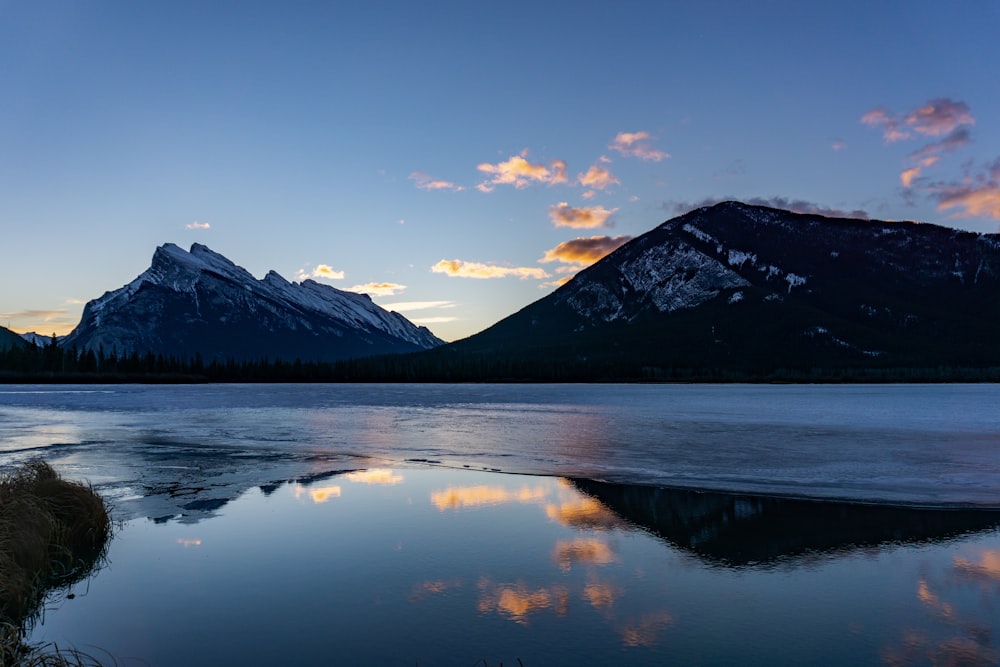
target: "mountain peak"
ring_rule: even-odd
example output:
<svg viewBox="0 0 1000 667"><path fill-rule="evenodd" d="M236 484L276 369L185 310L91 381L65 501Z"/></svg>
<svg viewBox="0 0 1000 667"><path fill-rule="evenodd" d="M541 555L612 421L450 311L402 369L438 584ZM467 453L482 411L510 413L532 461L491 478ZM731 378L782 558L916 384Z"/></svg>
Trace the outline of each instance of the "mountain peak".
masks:
<svg viewBox="0 0 1000 667"><path fill-rule="evenodd" d="M261 281L227 258L202 244L194 243L189 252L170 242L155 249L150 267L130 283L87 304L80 325L68 338L67 344L85 348L105 347L142 354L149 352L187 356L197 353L206 358L235 358L334 359L427 349L443 343L428 331L376 305L366 296L343 291L308 280L300 284L289 282L272 270Z"/></svg>

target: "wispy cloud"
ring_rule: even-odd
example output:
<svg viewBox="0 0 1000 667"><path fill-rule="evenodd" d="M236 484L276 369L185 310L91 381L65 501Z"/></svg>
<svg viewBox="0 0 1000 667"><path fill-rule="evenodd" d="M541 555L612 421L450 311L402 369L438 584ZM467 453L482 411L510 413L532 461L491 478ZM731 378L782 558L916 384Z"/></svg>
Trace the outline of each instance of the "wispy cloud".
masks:
<svg viewBox="0 0 1000 667"><path fill-rule="evenodd" d="M430 191L437 190L445 190L458 192L464 190L464 186L458 185L452 182L443 180L435 179L428 173L421 171L413 171L408 178L414 181L417 188Z"/></svg>
<svg viewBox="0 0 1000 667"><path fill-rule="evenodd" d="M52 333L63 335L69 333L76 325L78 321L78 314L71 315L69 311L64 309L32 309L28 310L5 312L0 313L0 325L7 327L18 333L33 331L42 335L48 335Z"/></svg>
<svg viewBox="0 0 1000 667"><path fill-rule="evenodd" d="M936 98L911 111L900 114L894 114L882 107L871 110L861 117L861 123L879 127L883 130L883 139L887 144L917 137L942 137L911 152L905 159L903 168L900 173L900 181L903 188L909 190L920 185L922 190L927 184L923 172L937 163L942 155L956 151L972 143L970 127L976 122L967 104L946 98Z"/></svg>
<svg viewBox="0 0 1000 667"><path fill-rule="evenodd" d="M611 185L621 183L618 179L612 175L609 169L597 165L593 165L584 173L578 174L577 179L581 185L599 190L605 189Z"/></svg>
<svg viewBox="0 0 1000 667"><path fill-rule="evenodd" d="M842 151L847 149L848 147L847 143L841 139L838 138L833 140L831 144L831 149L837 152Z"/></svg>
<svg viewBox="0 0 1000 667"><path fill-rule="evenodd" d="M959 182L942 182L931 184L926 188L937 202L938 211L956 210L950 216L954 218L983 217L1000 220L1000 157L986 165L977 174L969 173Z"/></svg>
<svg viewBox="0 0 1000 667"><path fill-rule="evenodd" d="M534 267L512 267L459 260L443 260L431 267L431 272L444 274L450 277L481 279L490 279L512 277L516 277L520 279L543 279L551 277L543 269Z"/></svg>
<svg viewBox="0 0 1000 667"><path fill-rule="evenodd" d="M344 271L339 271L334 269L330 266L325 264L319 264L313 270L301 269L299 270L296 277L300 281L312 278L331 280L342 280L345 276Z"/></svg>
<svg viewBox="0 0 1000 667"><path fill-rule="evenodd" d="M604 226L610 218L618 209L608 210L601 206L585 207L572 207L566 202L561 202L549 208L549 216L556 227L585 228L596 228Z"/></svg>
<svg viewBox="0 0 1000 667"><path fill-rule="evenodd" d="M189 230L205 230L210 229L210 224L207 222L202 222L196 221L185 225L185 228Z"/></svg>
<svg viewBox="0 0 1000 667"><path fill-rule="evenodd" d="M891 143L907 139L911 136L909 132L902 127L899 119L886 109L882 107L878 107L867 112L860 119L862 123L871 126L882 128L884 142Z"/></svg>
<svg viewBox="0 0 1000 667"><path fill-rule="evenodd" d="M755 197L747 199L740 199L735 197L707 198L695 203L685 202L668 202L663 205L667 211L678 215L683 214L695 209L714 205L726 201L738 200L750 205L783 209L798 213L820 215L828 217L849 218L867 220L871 216L865 211L860 209L846 210L823 206L815 203L797 199L776 196L768 198Z"/></svg>
<svg viewBox="0 0 1000 667"><path fill-rule="evenodd" d="M860 119L863 124L881 128L886 144L911 138L915 133L923 136L938 137L948 135L960 127L974 125L976 121L966 103L945 98L936 98L913 110L900 114L896 114L883 107L877 107L865 113Z"/></svg>
<svg viewBox="0 0 1000 667"><path fill-rule="evenodd" d="M670 157L668 153L652 148L650 143L654 138L646 130L633 133L623 132L618 133L608 147L625 156L636 157L643 160L659 162Z"/></svg>
<svg viewBox="0 0 1000 667"><path fill-rule="evenodd" d="M388 310L392 310L400 313L432 309L446 309L455 307L459 305L452 301L440 300L442 301L421 301L399 302L382 304L382 307Z"/></svg>
<svg viewBox="0 0 1000 667"><path fill-rule="evenodd" d="M440 324L453 322L459 320L459 317L447 316L434 316L430 317L409 318L412 323L423 326L435 324Z"/></svg>
<svg viewBox="0 0 1000 667"><path fill-rule="evenodd" d="M534 182L552 185L567 182L566 173L566 163L561 160L553 160L549 166L540 163L534 164L526 160L528 152L527 148L518 155L512 156L507 160L496 164L482 163L477 166L478 170L490 176L490 178L476 186L481 192L490 192L498 185L512 185L518 189L526 188Z"/></svg>
<svg viewBox="0 0 1000 667"><path fill-rule="evenodd" d="M551 249L546 251L544 256L540 261L544 263L557 261L568 264L574 264L582 266L587 266L601 259L634 237L625 235L613 237L605 236L581 237L564 242Z"/></svg>
<svg viewBox="0 0 1000 667"><path fill-rule="evenodd" d="M400 284L388 282L368 282L370 283L360 284L345 288L345 291L367 294L373 296L394 296L405 290L408 286Z"/></svg>
<svg viewBox="0 0 1000 667"><path fill-rule="evenodd" d="M937 98L908 113L905 118L906 125L913 128L917 132L926 136L943 136L950 133L960 126L967 125L975 125L975 120L965 102L958 102L945 98Z"/></svg>

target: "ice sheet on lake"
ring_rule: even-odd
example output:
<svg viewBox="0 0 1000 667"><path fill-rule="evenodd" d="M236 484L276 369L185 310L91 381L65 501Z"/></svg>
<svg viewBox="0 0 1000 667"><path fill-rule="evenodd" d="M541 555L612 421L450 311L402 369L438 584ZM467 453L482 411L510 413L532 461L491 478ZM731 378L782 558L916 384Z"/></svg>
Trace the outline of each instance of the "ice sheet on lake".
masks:
<svg viewBox="0 0 1000 667"><path fill-rule="evenodd" d="M197 516L218 508L248 488L341 470L392 465L430 465L600 479L609 481L796 496L910 504L1000 506L1000 387L984 384L843 386L761 385L255 385L70 387L0 386L0 465L41 454L72 477L88 479L113 499L124 516Z"/></svg>

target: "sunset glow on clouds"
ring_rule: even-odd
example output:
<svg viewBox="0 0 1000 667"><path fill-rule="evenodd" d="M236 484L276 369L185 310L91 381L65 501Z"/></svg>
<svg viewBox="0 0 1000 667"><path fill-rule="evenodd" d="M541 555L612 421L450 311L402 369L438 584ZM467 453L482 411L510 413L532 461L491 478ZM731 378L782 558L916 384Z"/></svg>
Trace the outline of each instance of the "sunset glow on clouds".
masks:
<svg viewBox="0 0 1000 667"><path fill-rule="evenodd" d="M510 267L458 260L441 260L430 269L434 273L441 273L451 277L482 279L493 279L511 277L522 279L543 279L551 277L543 269L532 267Z"/></svg>
<svg viewBox="0 0 1000 667"><path fill-rule="evenodd" d="M603 190L612 185L621 183L616 177L612 175L609 169L597 165L593 165L584 173L578 174L577 179L581 185L599 190Z"/></svg>
<svg viewBox="0 0 1000 667"><path fill-rule="evenodd" d="M549 208L549 215L553 223L558 227L583 228L595 228L604 226L608 220L618 209L608 210L601 206L585 207L572 207L566 202L561 202Z"/></svg>
<svg viewBox="0 0 1000 667"><path fill-rule="evenodd" d="M367 294L373 296L394 296L406 290L408 286L390 282L371 282L369 283L355 285L344 289L346 291Z"/></svg>
<svg viewBox="0 0 1000 667"><path fill-rule="evenodd" d="M345 272L333 269L330 265L324 264L320 264L310 271L303 269L298 272L297 279L300 281L312 278L316 278L329 280L342 280L345 276Z"/></svg>
<svg viewBox="0 0 1000 667"><path fill-rule="evenodd" d="M905 159L905 165L900 174L900 182L905 190L914 190L936 202L938 210L944 212L954 211L950 218L970 218L974 217L1000 219L1000 158L974 176L967 165L963 179L930 181L924 175L927 169L941 165L943 156L968 147L973 143L971 128L977 121L966 103L945 98L936 98L909 112L896 115L881 107L871 110L862 116L861 123L882 128L885 143L892 143L920 136L940 138L910 152Z"/></svg>
<svg viewBox="0 0 1000 667"><path fill-rule="evenodd" d="M634 133L622 132L618 134L608 147L625 156L636 157L643 160L659 162L670 157L668 153L651 148L652 138L648 132L640 131Z"/></svg>
<svg viewBox="0 0 1000 667"><path fill-rule="evenodd" d="M629 235L624 235L615 237L603 236L595 236L587 238L578 238L561 243L554 248L547 250L540 262L551 262L556 261L564 263L588 266L601 259L632 239Z"/></svg>
<svg viewBox="0 0 1000 667"><path fill-rule="evenodd" d="M994 3L976 3L959 11L942 2L905 12L909 30L897 30L901 10L890 3L874 3L855 13L833 4L811 3L792 13L777 4L752 5L728 0L718 6L650 2L639 19L609 3L569 12L557 3L533 4L529 21L497 3L462 3L447 7L400 3L386 22L384 8L359 2L345 15L337 3L312 3L293 13L271 3L236 17L217 3L172 3L161 21L137 12L76 12L69 24L54 23L45 3L12 3L0 48L8 62L32 64L4 72L7 98L26 102L0 106L0 131L6 167L0 212L11 253L0 264L0 281L17 287L0 294L0 311L16 315L0 323L15 330L66 333L81 319L83 305L66 305L68 295L86 302L135 279L159 244L212 236L211 247L258 277L269 272L336 285L349 276L353 289L389 300L405 283L408 300L459 303L449 312L417 311L445 341L472 335L536 300L569 276L538 262L543 253L587 229L638 237L690 202L731 199L826 215L919 220L988 234L1000 230L1000 184L988 167L1000 154L1000 88L991 84L1000 52ZM557 25L577 44L601 45L562 56L543 55ZM64 37L77 66L64 68L64 59L40 57L50 40ZM190 39L197 32L198 50L178 59L175 46ZM519 280L444 281L440 275L523 278ZM843 36L848 34L878 34L863 50ZM65 309L64 324L31 315ZM84 110L73 114L42 113L43 108ZM250 72L254 86L218 84L244 80ZM427 271L443 256L453 263Z"/></svg>
<svg viewBox="0 0 1000 667"><path fill-rule="evenodd" d="M415 171L410 174L408 178L414 181L417 188L427 190L439 190L460 191L464 190L464 187L448 181L435 179L425 172L419 171Z"/></svg>
<svg viewBox="0 0 1000 667"><path fill-rule="evenodd" d="M526 148L522 153L497 164L481 163L476 167L480 171L492 177L476 186L481 192L490 192L498 185L512 185L517 189L524 189L534 182L552 185L567 182L565 161L553 160L548 167L543 164L533 164L526 159L528 152Z"/></svg>

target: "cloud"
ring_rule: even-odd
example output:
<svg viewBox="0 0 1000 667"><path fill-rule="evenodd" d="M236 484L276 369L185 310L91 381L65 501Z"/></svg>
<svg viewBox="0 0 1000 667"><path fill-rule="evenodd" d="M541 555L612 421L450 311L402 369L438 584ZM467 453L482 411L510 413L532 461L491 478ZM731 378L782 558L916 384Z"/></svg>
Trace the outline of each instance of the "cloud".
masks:
<svg viewBox="0 0 1000 667"><path fill-rule="evenodd" d="M946 153L953 152L971 143L971 131L966 127L962 127L957 129L940 141L929 144L911 153L908 157L909 160L921 160L930 156L936 156Z"/></svg>
<svg viewBox="0 0 1000 667"><path fill-rule="evenodd" d="M301 268L296 275L297 279L301 281L311 278L316 278L330 280L342 280L345 276L345 272L334 270L331 266L324 264L320 264L310 271Z"/></svg>
<svg viewBox="0 0 1000 667"><path fill-rule="evenodd" d="M78 316L71 316L68 310L62 309L33 309L21 311L0 313L0 323L18 333L23 333L32 331L46 336L53 333L57 335L64 335L73 330L78 322Z"/></svg>
<svg viewBox="0 0 1000 667"><path fill-rule="evenodd" d="M967 168L967 173L960 182L940 182L927 184L924 189L937 203L938 211L946 211L957 209L950 217L957 218L984 217L1000 221L1000 157L992 162L982 166L979 173L971 174L971 167Z"/></svg>
<svg viewBox="0 0 1000 667"><path fill-rule="evenodd" d="M434 317L416 318L408 318L412 323L423 326L435 324L440 324L453 322L459 320L459 317L439 316Z"/></svg>
<svg viewBox="0 0 1000 667"><path fill-rule="evenodd" d="M582 174L578 174L577 180L581 185L595 189L602 190L613 184L620 184L619 180L611 174L610 170L596 165L592 165L587 172Z"/></svg>
<svg viewBox="0 0 1000 667"><path fill-rule="evenodd" d="M430 309L453 308L458 305L452 301L411 301L409 302L398 302L381 305L383 308L401 313Z"/></svg>
<svg viewBox="0 0 1000 667"><path fill-rule="evenodd" d="M466 189L462 186L448 181L433 179L428 173L421 171L413 171L408 178L414 181L417 188L425 190L448 190L457 192Z"/></svg>
<svg viewBox="0 0 1000 667"><path fill-rule="evenodd" d="M435 273L442 273L451 277L482 279L489 279L511 277L516 277L520 279L541 279L550 278L549 274L540 268L526 267L510 267L471 262L460 260L441 260L430 269Z"/></svg>
<svg viewBox="0 0 1000 667"><path fill-rule="evenodd" d="M185 224L185 228L189 230L205 230L210 229L210 224L207 222L202 222L196 221L186 225Z"/></svg>
<svg viewBox="0 0 1000 667"><path fill-rule="evenodd" d="M555 288L561 287L571 281L575 277L575 273L571 275L566 275L556 280L543 283L539 285L540 289Z"/></svg>
<svg viewBox="0 0 1000 667"><path fill-rule="evenodd" d="M495 164L484 163L477 166L478 170L492 177L488 180L483 182L476 186L481 192L490 192L498 185L512 185L517 189L524 189L534 182L552 184L567 183L566 172L566 163L561 160L553 160L548 167L543 164L532 164L526 158L528 152L526 148L518 155L512 156L506 161Z"/></svg>
<svg viewBox="0 0 1000 667"><path fill-rule="evenodd" d="M583 266L587 266L596 262L633 238L634 237L623 235L614 237L604 236L595 236L587 238L579 238L561 243L554 248L547 250L544 256L540 261L544 263L556 261L568 264L575 264Z"/></svg>
<svg viewBox="0 0 1000 667"><path fill-rule="evenodd" d="M838 138L833 141L831 145L832 150L839 152L840 151L845 150L849 147L843 140Z"/></svg>
<svg viewBox="0 0 1000 667"><path fill-rule="evenodd" d="M872 217L865 211L860 209L850 210L844 210L827 207L812 202L776 196L768 198L755 197L739 200L733 197L714 198L706 198L697 203L675 202L665 204L664 208L675 214L680 215L699 208L711 206L727 201L736 200L754 206L762 206L787 210L797 213L819 215L830 217L849 218L866 220Z"/></svg>
<svg viewBox="0 0 1000 667"><path fill-rule="evenodd" d="M388 282L368 282L370 283L360 284L345 288L345 291L367 294L371 296L393 296L407 289L406 285Z"/></svg>
<svg viewBox="0 0 1000 667"><path fill-rule="evenodd" d="M960 126L965 125L974 125L975 121L967 105L963 102L956 102L946 98L938 98L928 102L923 106L906 114L905 123L919 133L926 136L942 136L950 133Z"/></svg>
<svg viewBox="0 0 1000 667"><path fill-rule="evenodd" d="M661 161L670 157L668 153L654 149L650 145L650 140L654 139L648 132L640 131L635 133L619 132L608 147L625 156L636 157L648 161Z"/></svg>
<svg viewBox="0 0 1000 667"><path fill-rule="evenodd" d="M907 139L911 136L909 132L902 128L899 120L886 109L882 107L878 107L867 112L861 117L860 121L864 124L872 126L881 127L883 134L883 139L885 143L891 143Z"/></svg>
<svg viewBox="0 0 1000 667"><path fill-rule="evenodd" d="M549 216L556 227L585 228L596 228L604 226L612 214L616 212L618 208L609 210L600 206L575 208L564 201L549 208Z"/></svg>

